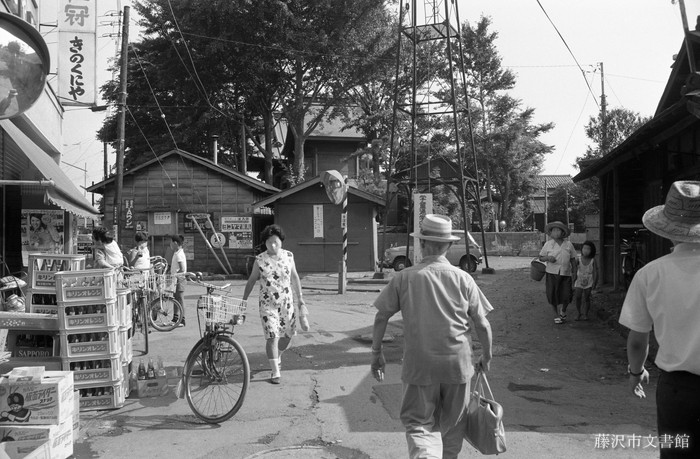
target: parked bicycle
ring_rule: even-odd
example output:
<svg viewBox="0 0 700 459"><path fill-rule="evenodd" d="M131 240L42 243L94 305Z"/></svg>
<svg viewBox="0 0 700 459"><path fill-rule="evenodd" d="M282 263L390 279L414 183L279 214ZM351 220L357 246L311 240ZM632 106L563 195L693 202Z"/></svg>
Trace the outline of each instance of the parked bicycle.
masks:
<svg viewBox="0 0 700 459"><path fill-rule="evenodd" d="M646 260L644 256L644 244L640 238L648 233L646 229L638 229L634 233L631 239L622 239L621 244L621 271L624 288L628 288L635 274L646 264Z"/></svg>
<svg viewBox="0 0 700 459"><path fill-rule="evenodd" d="M245 352L241 345L233 338L234 326L244 324L247 302L230 296L230 284L219 286L201 281L201 273L187 273L186 277L195 283L206 288L206 294L200 296L197 303L198 316L201 338L191 350L184 364L182 382L185 396L191 409L197 417L208 423L219 423L230 419L240 408L244 401L250 379L250 366ZM202 320L205 328L202 333Z"/></svg>

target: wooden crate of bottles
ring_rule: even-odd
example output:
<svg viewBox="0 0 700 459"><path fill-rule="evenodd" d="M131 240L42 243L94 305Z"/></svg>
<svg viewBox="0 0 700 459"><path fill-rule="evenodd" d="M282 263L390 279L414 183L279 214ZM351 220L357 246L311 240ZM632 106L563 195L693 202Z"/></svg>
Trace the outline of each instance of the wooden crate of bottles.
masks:
<svg viewBox="0 0 700 459"><path fill-rule="evenodd" d="M62 357L71 358L107 358L118 357L121 353L119 342L119 338L118 327L105 327L90 329L68 331L60 330L60 348Z"/></svg>
<svg viewBox="0 0 700 459"><path fill-rule="evenodd" d="M90 269L92 270L58 272L55 274L57 299L59 303L78 302L92 300L100 301L117 299L116 289L117 285L116 272L111 269Z"/></svg>
<svg viewBox="0 0 700 459"><path fill-rule="evenodd" d="M58 312L57 296L54 289L50 290L40 289L29 289L27 293L27 297L29 304L29 312L43 314L57 314Z"/></svg>
<svg viewBox="0 0 700 459"><path fill-rule="evenodd" d="M83 386L78 389L80 399L79 403L80 411L101 410L119 408L123 406L125 401L124 385L122 380L116 383L102 384L99 383Z"/></svg>
<svg viewBox="0 0 700 459"><path fill-rule="evenodd" d="M34 358L59 357L61 354L59 332L50 330L32 330L8 329L6 345L7 350L13 358Z"/></svg>
<svg viewBox="0 0 700 459"><path fill-rule="evenodd" d="M96 357L98 358L62 358L62 371L73 371L74 377L74 384L77 389L87 385L120 383L123 379L123 369L119 356L112 356L108 358Z"/></svg>
<svg viewBox="0 0 700 459"><path fill-rule="evenodd" d="M120 325L119 320L119 316L115 300L89 301L82 302L68 303L59 302L58 306L58 315L60 331L72 331L86 329L117 327Z"/></svg>
<svg viewBox="0 0 700 459"><path fill-rule="evenodd" d="M28 258L30 285L32 289L47 289L55 293L56 282L55 281L55 273L61 271L70 271L85 270L86 255L57 254L37 253L29 253Z"/></svg>

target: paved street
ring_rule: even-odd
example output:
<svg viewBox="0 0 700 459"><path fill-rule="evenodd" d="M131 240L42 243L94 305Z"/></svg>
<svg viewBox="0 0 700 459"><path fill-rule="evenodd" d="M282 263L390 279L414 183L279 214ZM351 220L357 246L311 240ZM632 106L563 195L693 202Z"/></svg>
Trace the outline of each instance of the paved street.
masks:
<svg viewBox="0 0 700 459"><path fill-rule="evenodd" d="M407 454L403 430L398 418L401 387L400 377L402 326L400 315L393 318L387 331L386 354L388 364L386 380L379 385L369 374L369 336L375 313L371 305L382 285L367 279L351 279L347 295L337 295L337 278L326 275L306 275L303 280L305 297L311 314L311 331L298 334L283 360L282 385L271 386L261 330L255 307L249 314L247 324L236 329L236 337L248 353L253 376L244 405L234 418L220 425L208 425L195 418L184 399L177 399L172 391L163 397L143 399L129 398L123 408L110 411L81 413L81 432L75 446L76 458L186 457L191 458L405 458ZM653 400L655 372L645 400L637 400L627 394L625 339L598 320L555 325L544 297L544 284L529 280L529 258L488 258L496 274L474 276L496 309L489 316L494 332L494 359L489 377L496 399L504 405L508 450L501 458L589 458L658 457L658 452L642 438L638 446L628 443L632 437L655 435L655 405ZM152 332L150 357L162 356L169 373L174 376L199 336L192 305L203 289L191 287L186 296L189 304L188 326L169 333ZM624 447L602 449L604 437L621 441ZM466 443L460 458L481 456ZM234 280L235 293L241 295L245 280ZM174 377L169 380L172 390L178 379Z"/></svg>

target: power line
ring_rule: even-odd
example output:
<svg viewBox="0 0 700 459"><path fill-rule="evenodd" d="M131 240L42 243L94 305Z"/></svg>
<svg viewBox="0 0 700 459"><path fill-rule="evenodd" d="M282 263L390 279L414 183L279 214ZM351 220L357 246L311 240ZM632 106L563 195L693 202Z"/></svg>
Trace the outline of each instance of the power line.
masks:
<svg viewBox="0 0 700 459"><path fill-rule="evenodd" d="M564 156L567 150L572 137L575 130L579 127L578 124L587 104L588 99L591 94L590 92L586 94L586 98L577 118L573 126L566 143L562 151L556 168L555 169L554 174L558 171ZM586 78L586 84L590 86L588 81Z"/></svg>
<svg viewBox="0 0 700 459"><path fill-rule="evenodd" d="M566 41L544 8L540 1L541 0L536 0L538 4L549 21L555 30L572 57L576 63L583 77L591 95L593 95L593 99L597 106L599 106L588 80L585 76L585 73Z"/></svg>

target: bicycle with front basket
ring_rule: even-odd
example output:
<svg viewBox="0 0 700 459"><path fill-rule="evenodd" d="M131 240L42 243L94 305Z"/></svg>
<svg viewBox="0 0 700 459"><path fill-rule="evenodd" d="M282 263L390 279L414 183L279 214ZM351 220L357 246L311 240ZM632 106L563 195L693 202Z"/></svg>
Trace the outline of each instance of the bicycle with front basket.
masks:
<svg viewBox="0 0 700 459"><path fill-rule="evenodd" d="M242 347L233 337L234 326L244 324L247 301L232 297L230 293L230 284L219 286L201 281L201 273L187 273L186 277L193 282L206 288L206 294L200 296L197 303L198 316L201 338L191 350L184 364L182 381L185 396L191 409L197 417L208 423L219 423L230 419L240 408L244 401L250 379L250 368L246 353ZM202 319L204 323L204 330L202 334Z"/></svg>

